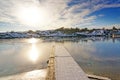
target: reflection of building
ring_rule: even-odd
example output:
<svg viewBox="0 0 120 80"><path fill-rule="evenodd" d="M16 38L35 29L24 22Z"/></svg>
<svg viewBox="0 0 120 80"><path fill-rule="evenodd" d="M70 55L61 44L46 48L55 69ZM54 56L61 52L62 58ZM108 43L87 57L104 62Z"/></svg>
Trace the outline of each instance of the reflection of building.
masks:
<svg viewBox="0 0 120 80"><path fill-rule="evenodd" d="M115 32L117 33L112 33L112 37L115 38L120 37L120 32Z"/></svg>

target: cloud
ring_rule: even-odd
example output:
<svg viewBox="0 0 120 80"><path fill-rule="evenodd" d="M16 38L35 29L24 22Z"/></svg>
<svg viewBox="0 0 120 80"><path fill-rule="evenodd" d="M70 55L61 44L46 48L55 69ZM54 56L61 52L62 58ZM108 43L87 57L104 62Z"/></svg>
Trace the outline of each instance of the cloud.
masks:
<svg viewBox="0 0 120 80"><path fill-rule="evenodd" d="M0 0L0 20L1 22L16 23L21 24L18 20L15 14L15 10L16 12L19 7L26 7L30 5L34 5L40 7L44 7L45 10L47 10L50 19L48 23L46 20L46 24L41 26L45 26L41 28L43 28L43 29L48 27L49 25L49 28L57 28L62 26L71 27L75 26L76 25L82 26L87 25L92 25L97 17L104 16L102 15L97 15L99 16L91 15L90 17L90 14L101 9L106 8L116 7L120 7L120 0L114 0L116 1L110 0L59 0L61 1L55 0Z"/></svg>

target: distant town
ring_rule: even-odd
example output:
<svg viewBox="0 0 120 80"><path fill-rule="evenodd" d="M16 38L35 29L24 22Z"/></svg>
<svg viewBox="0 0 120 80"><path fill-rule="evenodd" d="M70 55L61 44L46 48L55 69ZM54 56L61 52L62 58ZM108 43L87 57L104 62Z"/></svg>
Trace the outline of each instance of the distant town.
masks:
<svg viewBox="0 0 120 80"><path fill-rule="evenodd" d="M0 39L4 39L19 38L28 38L35 37L33 38L48 37L111 37L115 38L116 37L120 37L120 29L117 28L113 26L113 27L112 29L108 29L102 28L104 29L90 29L86 28L82 29L76 28L66 28L62 27L58 29L53 30L49 30L41 31L40 30L34 31L31 30L22 32L17 32L13 31L9 32L1 32L0 35Z"/></svg>

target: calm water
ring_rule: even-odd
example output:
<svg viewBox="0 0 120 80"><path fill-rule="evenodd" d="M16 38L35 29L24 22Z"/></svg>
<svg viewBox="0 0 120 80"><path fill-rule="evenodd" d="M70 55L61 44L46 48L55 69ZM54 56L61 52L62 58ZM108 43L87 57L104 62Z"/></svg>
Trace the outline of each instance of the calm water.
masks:
<svg viewBox="0 0 120 80"><path fill-rule="evenodd" d="M47 66L47 61L49 57L49 54L51 50L51 44L53 43L47 43L49 42L43 43L44 42L40 39L35 39L31 38L33 39L12 39L0 40L0 78L1 76L0 80L33 80L31 79L39 80L41 80L39 79L44 80L44 78L46 74L46 70L45 70ZM18 75L15 75L16 74ZM39 75L40 74L42 75Z"/></svg>
<svg viewBox="0 0 120 80"><path fill-rule="evenodd" d="M70 53L73 57L86 73L100 75L112 78L112 80L120 80L120 40L119 38L115 39L97 38L56 38L52 38L46 39L48 38L40 39L35 39L31 38L33 39L7 39L5 40L1 39L0 42L0 80L23 80L36 79L44 80L46 73L46 69L47 65L46 61L47 61L49 57L49 52L50 54L53 45L62 44Z"/></svg>

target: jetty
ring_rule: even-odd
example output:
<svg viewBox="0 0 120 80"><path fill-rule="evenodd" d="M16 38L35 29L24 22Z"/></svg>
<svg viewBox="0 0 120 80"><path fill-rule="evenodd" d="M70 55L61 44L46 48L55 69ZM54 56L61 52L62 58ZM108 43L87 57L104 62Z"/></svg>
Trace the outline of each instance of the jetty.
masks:
<svg viewBox="0 0 120 80"><path fill-rule="evenodd" d="M50 55L50 57L48 61L47 74L46 80L90 80L89 78L96 80L110 80L109 78L97 76L95 75L89 75L85 73L82 69L76 62L70 54L65 48L65 47L61 45L56 45L58 46L54 46L52 51Z"/></svg>
<svg viewBox="0 0 120 80"><path fill-rule="evenodd" d="M50 57L48 63L48 71L47 75L46 80L89 80L85 73L84 72L80 67L75 61L65 48L63 46L59 45L60 46L55 46L50 55Z"/></svg>

